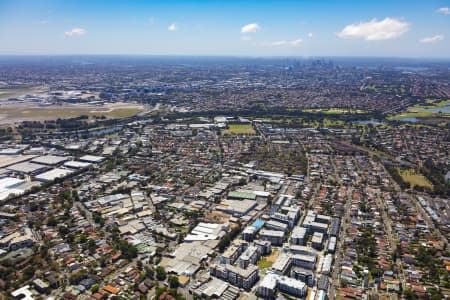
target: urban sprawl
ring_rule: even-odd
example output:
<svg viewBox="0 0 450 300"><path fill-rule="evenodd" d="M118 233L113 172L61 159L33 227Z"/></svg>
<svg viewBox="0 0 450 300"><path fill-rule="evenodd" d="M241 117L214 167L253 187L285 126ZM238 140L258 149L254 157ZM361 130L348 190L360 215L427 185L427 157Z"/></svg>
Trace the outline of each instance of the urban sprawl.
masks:
<svg viewBox="0 0 450 300"><path fill-rule="evenodd" d="M230 299L450 299L450 202L450 67L432 62L357 59L315 60L286 59L57 57L53 59L19 58L0 60L0 299Z"/></svg>

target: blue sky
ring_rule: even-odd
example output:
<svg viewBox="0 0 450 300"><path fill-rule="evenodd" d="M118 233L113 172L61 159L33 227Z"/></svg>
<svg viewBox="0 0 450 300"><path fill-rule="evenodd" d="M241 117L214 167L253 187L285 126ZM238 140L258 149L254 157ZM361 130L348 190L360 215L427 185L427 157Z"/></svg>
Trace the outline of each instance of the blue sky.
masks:
<svg viewBox="0 0 450 300"><path fill-rule="evenodd" d="M139 1L51 0L0 0L0 54L138 54L201 55L268 56L383 56L406 57L450 57L450 0L435 1L431 0L304 0L288 1L278 0L238 1L234 0L220 1L169 1Z"/></svg>

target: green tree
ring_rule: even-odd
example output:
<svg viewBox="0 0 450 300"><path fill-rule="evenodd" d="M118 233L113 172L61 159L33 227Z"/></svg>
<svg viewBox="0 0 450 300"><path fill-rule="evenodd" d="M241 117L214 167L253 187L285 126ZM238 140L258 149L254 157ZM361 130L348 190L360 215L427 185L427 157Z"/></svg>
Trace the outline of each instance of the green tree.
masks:
<svg viewBox="0 0 450 300"><path fill-rule="evenodd" d="M169 287L172 288L178 288L179 284L178 277L176 276L170 276L168 277Z"/></svg>
<svg viewBox="0 0 450 300"><path fill-rule="evenodd" d="M34 266L29 266L25 268L23 272L23 277L22 277L24 281L31 279L34 275L36 270Z"/></svg>
<svg viewBox="0 0 450 300"><path fill-rule="evenodd" d="M158 266L156 269L156 276L157 280L158 280L162 281L166 279L167 274L165 269L161 266Z"/></svg>
<svg viewBox="0 0 450 300"><path fill-rule="evenodd" d="M89 251L89 252L91 255L95 253L96 248L97 248L95 240L91 239L90 238L87 244L87 248Z"/></svg>
<svg viewBox="0 0 450 300"><path fill-rule="evenodd" d="M93 285L91 288L91 292L93 293L97 293L99 290L99 285L97 284Z"/></svg>
<svg viewBox="0 0 450 300"><path fill-rule="evenodd" d="M117 246L120 251L121 251L122 255L125 259L132 259L137 257L137 248L126 241L124 240L119 240Z"/></svg>
<svg viewBox="0 0 450 300"><path fill-rule="evenodd" d="M155 299L157 299L161 296L160 295L167 291L167 288L165 287L158 287L155 292Z"/></svg>
<svg viewBox="0 0 450 300"><path fill-rule="evenodd" d="M410 289L406 289L403 294L406 299L409 300L413 300L417 299L417 297L414 292Z"/></svg>
<svg viewBox="0 0 450 300"><path fill-rule="evenodd" d="M239 234L241 230L240 226L238 226L234 228L223 237L220 241L218 245L218 248L220 252L223 252L229 245L234 238Z"/></svg>
<svg viewBox="0 0 450 300"><path fill-rule="evenodd" d="M51 227L53 227L57 225L58 223L58 222L54 216L53 215L51 216L47 219L47 225Z"/></svg>

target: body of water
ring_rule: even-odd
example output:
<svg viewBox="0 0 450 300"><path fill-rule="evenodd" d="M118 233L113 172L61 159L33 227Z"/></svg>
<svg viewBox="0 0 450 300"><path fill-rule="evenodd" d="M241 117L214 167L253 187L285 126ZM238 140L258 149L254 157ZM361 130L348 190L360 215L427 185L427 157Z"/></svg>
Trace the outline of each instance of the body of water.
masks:
<svg viewBox="0 0 450 300"><path fill-rule="evenodd" d="M448 106L440 107L425 109L425 110L430 112L437 113L445 113L450 114L450 105L446 105Z"/></svg>
<svg viewBox="0 0 450 300"><path fill-rule="evenodd" d="M412 118L404 118L398 119L399 121L404 122L409 122L414 123L418 122L418 119L414 117L410 117Z"/></svg>

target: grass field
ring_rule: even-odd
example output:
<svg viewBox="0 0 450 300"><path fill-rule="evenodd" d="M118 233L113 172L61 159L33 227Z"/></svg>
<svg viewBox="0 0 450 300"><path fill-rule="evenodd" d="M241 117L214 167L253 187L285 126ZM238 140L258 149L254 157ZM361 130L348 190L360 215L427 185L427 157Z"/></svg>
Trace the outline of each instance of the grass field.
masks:
<svg viewBox="0 0 450 300"><path fill-rule="evenodd" d="M33 121L50 120L60 118L69 118L78 117L82 115L93 116L104 116L107 118L123 118L135 115L144 110L143 106L139 105L122 103L116 103L102 106L86 105L67 105L59 106L55 105L51 106L43 107L27 104L4 106L0 106L0 124L13 123L23 121Z"/></svg>
<svg viewBox="0 0 450 300"><path fill-rule="evenodd" d="M230 124L228 129L227 129L222 132L222 135L252 135L256 134L256 132L253 128L251 124Z"/></svg>
<svg viewBox="0 0 450 300"><path fill-rule="evenodd" d="M430 111L430 109L435 109L444 108L450 104L450 100L446 100L437 102L436 100L431 99L427 99L424 104L417 104L413 106L407 108L405 112L395 115L388 117L388 119L393 120L400 120L406 118L420 118L443 117L450 117L450 114L445 112L438 112Z"/></svg>
<svg viewBox="0 0 450 300"><path fill-rule="evenodd" d="M427 111L410 109L407 110L409 111L388 117L389 120L400 120L406 118L423 118L442 117L450 117L450 114L444 114L446 113L441 114Z"/></svg>
<svg viewBox="0 0 450 300"><path fill-rule="evenodd" d="M22 96L29 93L33 93L37 90L39 90L39 88L29 87L23 87L21 88L1 89L0 90L0 99L5 99L17 97Z"/></svg>
<svg viewBox="0 0 450 300"><path fill-rule="evenodd" d="M323 120L323 126L328 127L341 127L345 125L345 122L341 120L336 120L325 118Z"/></svg>
<svg viewBox="0 0 450 300"><path fill-rule="evenodd" d="M367 112L363 110L353 109L331 108L319 108L317 109L304 109L303 112L314 113L320 113L333 115L340 114L362 114Z"/></svg>
<svg viewBox="0 0 450 300"><path fill-rule="evenodd" d="M420 173L416 173L416 171L411 169L406 170L402 170L398 169L399 173L402 177L404 181L409 183L413 189L415 185L416 186L419 186L428 188L432 189L433 187L432 183L424 176Z"/></svg>
<svg viewBox="0 0 450 300"><path fill-rule="evenodd" d="M271 267L276 260L279 254L279 250L278 249L274 249L271 255L267 257L263 257L258 261L257 266L258 266L260 270L266 269Z"/></svg>
<svg viewBox="0 0 450 300"><path fill-rule="evenodd" d="M413 111L408 109L408 111L403 113L398 114L393 116L388 117L389 120L399 120L407 118L423 118L432 117L436 114L433 113L424 111L422 112Z"/></svg>
<svg viewBox="0 0 450 300"><path fill-rule="evenodd" d="M102 113L101 114L108 118L124 118L132 116L142 111L142 109L135 107L137 108L122 108L114 109L110 112L106 112Z"/></svg>
<svg viewBox="0 0 450 300"><path fill-rule="evenodd" d="M272 262L268 261L266 257L261 258L258 262L257 265L259 268L260 269L265 269L270 268L273 264Z"/></svg>
<svg viewBox="0 0 450 300"><path fill-rule="evenodd" d="M433 106L434 107L444 107L450 105L450 99L442 101L437 102L437 100L435 99L426 99L425 102L426 103ZM425 107L429 108L431 106L422 106L420 107Z"/></svg>

